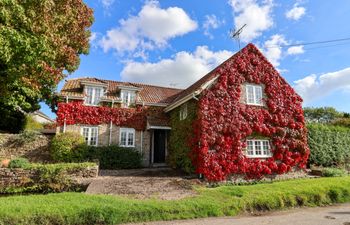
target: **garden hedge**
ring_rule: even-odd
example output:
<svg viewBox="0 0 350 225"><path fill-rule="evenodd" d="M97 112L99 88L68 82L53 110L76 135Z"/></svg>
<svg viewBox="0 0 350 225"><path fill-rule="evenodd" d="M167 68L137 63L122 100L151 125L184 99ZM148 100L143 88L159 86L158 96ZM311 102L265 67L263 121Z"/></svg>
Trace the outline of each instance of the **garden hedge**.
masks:
<svg viewBox="0 0 350 225"><path fill-rule="evenodd" d="M311 153L309 159L309 164L313 165L329 167L327 166L342 166L350 163L350 128L329 125L319 124L308 124L308 142L310 149Z"/></svg>

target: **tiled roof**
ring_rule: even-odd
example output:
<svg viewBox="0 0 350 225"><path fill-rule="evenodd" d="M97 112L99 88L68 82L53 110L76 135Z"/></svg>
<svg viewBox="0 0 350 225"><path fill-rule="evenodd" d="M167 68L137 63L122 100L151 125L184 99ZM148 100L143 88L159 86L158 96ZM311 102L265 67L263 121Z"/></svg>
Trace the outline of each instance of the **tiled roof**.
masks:
<svg viewBox="0 0 350 225"><path fill-rule="evenodd" d="M114 81L87 77L85 78L80 78L67 80L62 89L60 93L61 96L78 97L84 97L83 88L82 82L96 83L97 84L107 85L107 91L106 95L107 99L114 100L120 100L117 96L118 86L122 86L136 88L140 89L139 95L138 102L142 102L152 104L168 104L172 102L177 95L177 94L183 90L181 89L170 88L151 85L136 83Z"/></svg>

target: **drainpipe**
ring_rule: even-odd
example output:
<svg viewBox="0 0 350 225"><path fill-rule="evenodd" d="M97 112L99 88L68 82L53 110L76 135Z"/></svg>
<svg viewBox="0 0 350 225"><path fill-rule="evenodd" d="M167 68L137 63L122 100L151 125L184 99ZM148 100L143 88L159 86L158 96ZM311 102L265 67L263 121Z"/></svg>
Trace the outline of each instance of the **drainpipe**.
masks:
<svg viewBox="0 0 350 225"><path fill-rule="evenodd" d="M141 149L140 147L141 154L142 156L143 150L143 130L141 130Z"/></svg>
<svg viewBox="0 0 350 225"><path fill-rule="evenodd" d="M198 101L200 100L195 96L194 92L192 98Z"/></svg>
<svg viewBox="0 0 350 225"><path fill-rule="evenodd" d="M112 128L113 126L112 119L111 117L109 132L109 147L111 145L112 141ZM114 99L112 99L112 103L111 108L113 108L114 103Z"/></svg>
<svg viewBox="0 0 350 225"><path fill-rule="evenodd" d="M64 134L66 131L66 116L64 119L63 132ZM68 103L69 102L69 98L67 94L66 99L66 103Z"/></svg>

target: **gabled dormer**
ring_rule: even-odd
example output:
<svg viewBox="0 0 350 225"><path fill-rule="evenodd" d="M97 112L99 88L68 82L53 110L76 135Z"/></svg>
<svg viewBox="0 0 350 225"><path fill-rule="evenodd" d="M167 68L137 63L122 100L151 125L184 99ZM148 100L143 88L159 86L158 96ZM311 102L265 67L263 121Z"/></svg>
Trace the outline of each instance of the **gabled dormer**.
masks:
<svg viewBox="0 0 350 225"><path fill-rule="evenodd" d="M87 105L93 106L97 106L100 104L101 100L105 95L106 91L108 87L108 84L100 82L82 81L81 84L83 86L84 100L84 104Z"/></svg>
<svg viewBox="0 0 350 225"><path fill-rule="evenodd" d="M119 96L118 96L121 102L121 107L126 108L132 107L136 105L139 91L141 91L141 88L137 87L129 86L124 86L120 85L118 86L119 92Z"/></svg>

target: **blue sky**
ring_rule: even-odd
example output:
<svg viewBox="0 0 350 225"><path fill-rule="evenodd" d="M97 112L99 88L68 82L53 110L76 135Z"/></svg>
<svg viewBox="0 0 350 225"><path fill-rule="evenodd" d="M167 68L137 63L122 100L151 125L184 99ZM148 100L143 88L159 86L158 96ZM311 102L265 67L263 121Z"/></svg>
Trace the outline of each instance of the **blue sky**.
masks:
<svg viewBox="0 0 350 225"><path fill-rule="evenodd" d="M341 111L350 112L350 40L323 44L299 45L305 43L346 38L350 38L350 0L329 1L293 0L280 1L274 0L180 0L176 1L166 0L156 1L132 0L128 1L116 0L87 0L87 4L94 9L95 22L91 28L92 33L90 54L81 58L81 65L77 71L69 75L66 79L87 76L115 80L140 82L182 88L186 87L204 75L238 50L238 43L229 36L230 30L247 24L240 37L243 46L250 42L254 43L276 67L284 78L291 84L304 99L304 106L332 106ZM42 104L42 111L55 118L46 105ZM63 87L63 81L58 85L58 91Z"/></svg>

